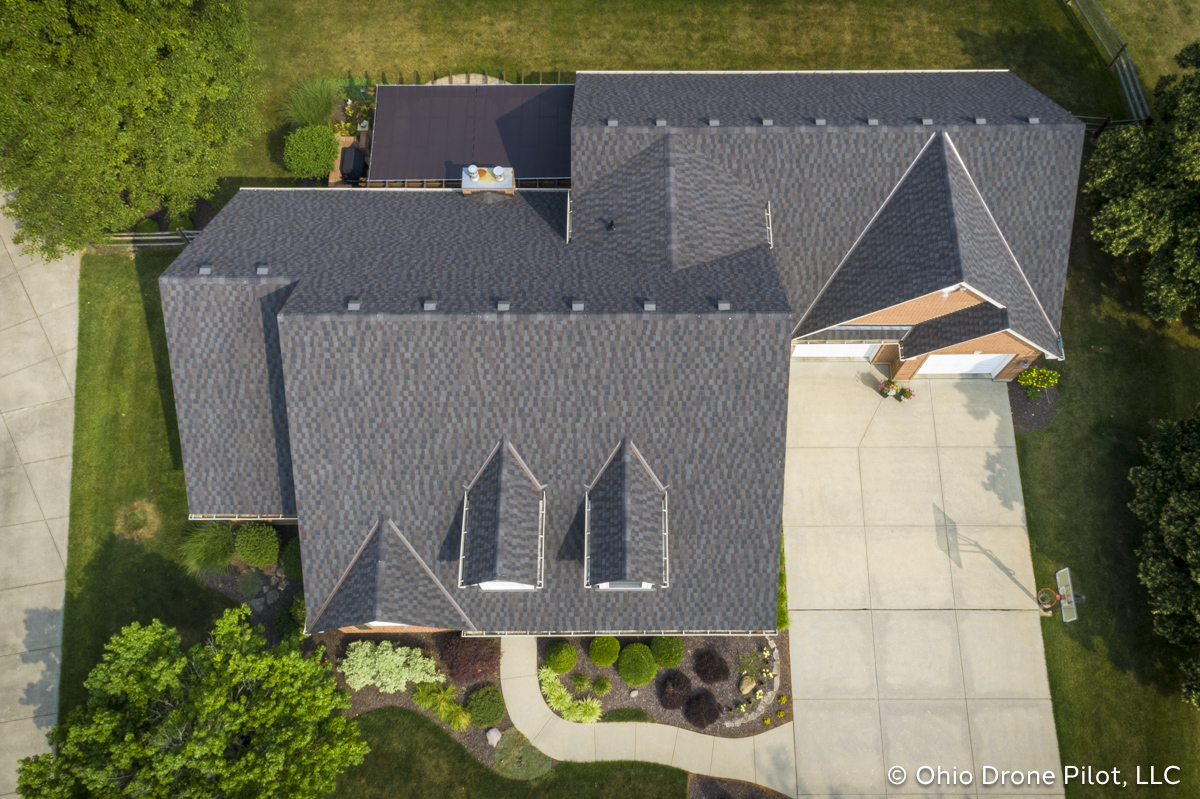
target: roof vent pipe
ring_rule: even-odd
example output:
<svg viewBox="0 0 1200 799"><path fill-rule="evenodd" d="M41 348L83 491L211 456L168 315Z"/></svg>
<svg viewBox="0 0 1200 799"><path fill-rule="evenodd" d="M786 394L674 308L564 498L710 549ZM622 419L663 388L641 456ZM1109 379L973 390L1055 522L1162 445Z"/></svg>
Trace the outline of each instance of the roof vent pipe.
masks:
<svg viewBox="0 0 1200 799"><path fill-rule="evenodd" d="M202 276L211 275L212 273L212 267L211 263L207 262L199 263L198 270L198 274Z"/></svg>

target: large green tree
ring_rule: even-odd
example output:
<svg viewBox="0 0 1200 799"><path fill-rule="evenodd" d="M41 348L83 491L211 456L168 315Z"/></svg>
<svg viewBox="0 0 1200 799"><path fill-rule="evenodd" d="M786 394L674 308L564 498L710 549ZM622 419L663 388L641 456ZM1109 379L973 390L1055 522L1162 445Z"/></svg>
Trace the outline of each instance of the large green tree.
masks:
<svg viewBox="0 0 1200 799"><path fill-rule="evenodd" d="M1137 551L1140 560L1139 577L1149 592L1156 632L1171 642L1195 652L1200 640L1200 410L1199 406L1192 417L1181 421L1161 420L1156 423L1154 431L1142 444L1147 463L1132 469L1129 475L1136 492L1130 508L1146 526L1142 547ZM1200 705L1200 657L1194 657L1184 668L1184 695L1191 703Z"/></svg>
<svg viewBox="0 0 1200 799"><path fill-rule="evenodd" d="M1098 208L1093 217L1093 236L1107 252L1116 255L1141 254L1146 257L1144 284L1148 314L1160 320L1177 320L1186 309L1200 306L1200 71L1200 41L1184 48L1174 57L1179 67L1191 72L1161 77L1153 95L1158 118L1149 125L1112 128L1102 134L1088 165L1089 178L1085 190L1095 196Z"/></svg>
<svg viewBox="0 0 1200 799"><path fill-rule="evenodd" d="M215 188L217 172L231 168L233 152L261 129L257 114L253 35L246 0L0 0L0 189L17 190L4 211L21 222L16 241L51 258L109 232L128 228L147 212L161 205L178 214Z"/></svg>
<svg viewBox="0 0 1200 799"><path fill-rule="evenodd" d="M157 621L146 627L133 623L111 639L101 662L86 679L89 701L49 734L56 751L20 761L17 792L22 796L61 799L84 797L320 798L334 789L337 776L348 766L361 763L369 748L359 739L356 723L336 711L350 705L321 655L304 657L294 639L268 651L260 628L250 627L248 609L243 606L225 613L207 642L181 652L179 633Z"/></svg>

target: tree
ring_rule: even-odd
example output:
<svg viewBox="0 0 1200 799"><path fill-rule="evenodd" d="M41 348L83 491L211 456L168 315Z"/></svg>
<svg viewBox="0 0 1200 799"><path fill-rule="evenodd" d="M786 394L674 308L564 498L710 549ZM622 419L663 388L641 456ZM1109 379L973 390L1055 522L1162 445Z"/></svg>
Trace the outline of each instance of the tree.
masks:
<svg viewBox="0 0 1200 799"><path fill-rule="evenodd" d="M111 231L128 228L146 213L162 205L175 214L184 213L198 198L215 190L217 173L232 167L233 151L262 130L257 115L253 36L245 0L6 0L0 8L0 85L4 85L4 101L0 103L0 189L18 191L4 211L21 222L15 241L47 257L57 257Z"/></svg>
<svg viewBox="0 0 1200 799"><path fill-rule="evenodd" d="M1200 71L1200 41L1183 48L1174 58L1180 68L1194 71L1185 74L1162 76L1155 88L1154 99L1158 117L1151 125L1112 128L1102 135L1088 165L1089 178L1084 190L1097 198L1097 208L1093 218L1093 236L1107 253L1124 256L1138 254L1146 256L1144 284L1148 314L1165 322L1178 319L1187 308L1200 305Z"/></svg>
<svg viewBox="0 0 1200 799"><path fill-rule="evenodd" d="M294 644L267 651L261 629L248 625L249 610L244 606L225 612L208 641L181 652L179 632L156 621L145 627L135 622L110 639L102 660L84 682L89 694L86 706L72 711L66 723L53 728L49 737L57 752L24 759L19 764L18 794L55 799L83 796L128 797L322 797L334 789L337 775L350 765L361 763L369 748L359 739L356 724L336 711L350 706L321 655L305 657Z"/></svg>
<svg viewBox="0 0 1200 799"><path fill-rule="evenodd" d="M1192 417L1181 421L1161 420L1156 423L1153 433L1142 443L1147 465L1131 468L1130 477L1136 493L1129 507L1146 526L1142 547L1138 550L1140 579L1149 592L1155 631L1171 643L1192 649L1193 659L1184 669L1184 696L1191 702L1200 706L1200 657L1195 656L1195 647L1200 641L1200 409L1199 405Z"/></svg>

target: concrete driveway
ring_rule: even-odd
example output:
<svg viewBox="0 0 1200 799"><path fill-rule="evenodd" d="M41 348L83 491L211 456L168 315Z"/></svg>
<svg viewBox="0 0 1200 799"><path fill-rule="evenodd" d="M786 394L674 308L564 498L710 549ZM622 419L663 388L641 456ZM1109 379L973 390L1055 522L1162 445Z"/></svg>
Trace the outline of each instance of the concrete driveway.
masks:
<svg viewBox="0 0 1200 799"><path fill-rule="evenodd" d="M798 794L832 796L930 793L948 796L1062 795L1061 771L1046 670L1012 425L1005 384L983 379L910 380L917 397L906 404L880 398L874 387L883 375L867 362L792 361L784 513L788 575ZM1053 785L980 785L985 768L1056 773ZM922 765L947 772L941 785L919 785L917 778ZM901 785L892 784L886 775L896 765L908 774ZM973 774L969 785L951 782L956 770Z"/></svg>

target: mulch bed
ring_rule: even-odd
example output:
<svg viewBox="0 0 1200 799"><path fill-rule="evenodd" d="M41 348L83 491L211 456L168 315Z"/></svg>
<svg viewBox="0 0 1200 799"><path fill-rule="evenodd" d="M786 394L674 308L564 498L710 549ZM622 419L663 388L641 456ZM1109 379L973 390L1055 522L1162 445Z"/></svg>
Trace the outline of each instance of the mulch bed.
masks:
<svg viewBox="0 0 1200 799"><path fill-rule="evenodd" d="M348 687L342 674L334 669L339 686L351 695L351 707L343 712L352 718L383 707L400 707L419 713L437 724L485 766L491 769L494 765L495 749L486 741L486 731L472 726L460 732L452 730L431 713L417 706L411 699L411 684L408 691L384 694L372 685L354 692ZM305 647L313 650L320 645L325 646L325 659L335 666L351 643L358 640L387 641L397 646L420 648L426 656L434 658L443 674L449 671L439 655L448 638L461 636L459 632L387 633L348 633L335 630L315 634L306 640ZM481 674L478 680L460 688L458 701L465 704L465 698L477 687L490 682L500 687L499 660L497 655L494 668ZM508 713L496 727L503 732L513 726ZM494 642L498 650L498 639L487 639Z"/></svg>
<svg viewBox="0 0 1200 799"><path fill-rule="evenodd" d="M1043 428L1051 422L1056 412L1058 391L1056 387L1041 389L1041 397L1031 400L1026 395L1026 387L1019 384L1015 379L1008 382L1008 392L1012 414L1014 429L1017 434L1025 434L1035 432Z"/></svg>
<svg viewBox="0 0 1200 799"><path fill-rule="evenodd" d="M238 587L238 576L244 572L253 570L235 556L233 570L227 575L203 575L200 579L206 586L223 594L236 602L249 605L251 609L251 623L264 626L269 645L277 645L280 640L273 629L276 616L281 612L287 612L295 596L302 591L302 584L284 574L278 563L264 569L256 570L262 575L263 587L251 597L243 596ZM275 525L279 535L281 552L288 542L299 535L297 525Z"/></svg>
<svg viewBox="0 0 1200 799"><path fill-rule="evenodd" d="M668 671L660 669L654 681L637 689L636 697L630 697L631 688L620 679L615 666L600 668L593 663L587 653L592 636L568 638L577 648L576 667L561 677L570 688L570 674L583 673L592 681L599 676L606 676L613 684L611 692L600 699L604 712L622 708L639 708L650 714L656 722L701 732L706 735L730 738L748 737L792 720L792 708L787 634L782 634L773 638L780 652L780 665L776 673L781 677L779 695L789 698L783 707L774 702L767 711L771 719L771 725L765 725L760 718L735 727L725 726L725 722L737 719L741 714L723 712L721 718L701 730L686 719L682 709L664 709L659 702L659 690ZM726 711L747 698L739 693L737 671L741 655L758 652L767 645L764 636L689 636L683 638L685 655L679 669L690 679L693 694L703 689L709 689ZM697 675L694 666L696 653L706 649L717 651L729 666L730 678L718 684L706 685ZM538 666L545 665L545 653L548 646L559 638L538 638ZM650 638L620 638L621 645L638 642L649 645ZM768 679L765 689L770 691L774 682ZM777 710L785 710L783 719L776 716ZM575 696L582 698L595 695L587 692Z"/></svg>
<svg viewBox="0 0 1200 799"><path fill-rule="evenodd" d="M687 799L783 799L786 795L756 784L742 781L695 774L690 774L688 784Z"/></svg>

